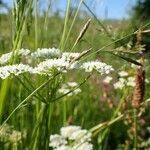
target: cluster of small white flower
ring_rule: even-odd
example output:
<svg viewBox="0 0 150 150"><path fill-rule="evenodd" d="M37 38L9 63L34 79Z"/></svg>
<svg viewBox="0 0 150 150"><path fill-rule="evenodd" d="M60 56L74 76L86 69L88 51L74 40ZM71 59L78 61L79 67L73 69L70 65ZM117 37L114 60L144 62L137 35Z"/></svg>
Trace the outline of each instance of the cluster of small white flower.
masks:
<svg viewBox="0 0 150 150"><path fill-rule="evenodd" d="M33 68L27 65L22 64L18 64L16 65L11 65L0 67L0 78L4 79L10 76L10 75L14 75L17 76L21 74L26 72L33 73L34 73L34 72Z"/></svg>
<svg viewBox="0 0 150 150"><path fill-rule="evenodd" d="M42 49L38 48L37 51L36 51L32 53L31 52L31 57L36 58L44 57L45 58L59 58L61 55L61 51L59 49L53 48L44 48Z"/></svg>
<svg viewBox="0 0 150 150"><path fill-rule="evenodd" d="M37 51L33 52L32 52L28 49L22 49L24 48L21 49L17 51L11 52L4 54L0 57L0 64L2 65L8 63L13 55L16 56L22 56L20 57L28 56L27 58L33 59L40 58L57 58L62 56L60 55L62 55L60 50L55 48L41 48L43 49L38 48Z"/></svg>
<svg viewBox="0 0 150 150"><path fill-rule="evenodd" d="M93 72L91 71L95 70L102 74L108 74L112 71L115 70L110 66L105 64L105 63L98 61L92 61L90 62L86 62L81 65L81 68L85 69L85 72Z"/></svg>
<svg viewBox="0 0 150 150"><path fill-rule="evenodd" d="M127 79L125 78L119 78L119 80L115 83L114 84L114 88L117 89L122 89L126 86L134 87L135 85L135 81L134 83L135 78L133 77L128 77Z"/></svg>
<svg viewBox="0 0 150 150"><path fill-rule="evenodd" d="M81 90L82 89L78 88L74 90L74 88L78 86L79 85L75 82L69 82L67 83L62 85L62 86L58 91L59 93L64 94L65 94L72 90L73 91L66 95L68 96L72 96L77 94L81 92Z"/></svg>
<svg viewBox="0 0 150 150"><path fill-rule="evenodd" d="M135 85L135 77L131 76L129 76L128 72L124 71L120 71L118 74L119 76L119 80L115 83L114 84L114 88L117 89L122 89L126 86L130 87L134 87Z"/></svg>
<svg viewBox="0 0 150 150"><path fill-rule="evenodd" d="M30 50L24 49L19 50L18 54L22 56L27 56L25 57L31 59L31 57L37 58L38 57L45 57L46 60L43 61L38 64L34 67L27 65L21 63L19 64L8 65L0 67L0 78L4 79L10 76L11 74L16 75L16 76L25 72L28 72L32 74L42 74L51 75L51 72L52 68L56 68L58 71L67 72L65 71L70 70L77 69L84 70L87 72L91 72L94 70L95 70L102 74L107 74L114 70L113 69L112 66L110 66L106 64L99 61L94 61L90 62L80 63L77 61L71 61L79 57L81 53L73 53L65 52L61 54L60 50L59 49L51 48L53 49L48 48L50 49L38 49L36 52L30 53ZM5 64L11 59L12 53L13 52L2 55L0 58L0 62L1 64ZM48 58L50 57L58 57L56 58Z"/></svg>
<svg viewBox="0 0 150 150"><path fill-rule="evenodd" d="M38 64L36 68L35 66L35 72L39 74L46 74L50 72L50 69L55 68L57 68L57 70L62 71L66 71L66 69L69 65L69 63L68 62L63 60L64 59L59 58L61 59L48 59Z"/></svg>
<svg viewBox="0 0 150 150"><path fill-rule="evenodd" d="M2 126L1 124L0 129L0 141L5 142L5 143L8 142L14 143L21 142L22 139L25 138L26 138L26 132L21 132L14 129L14 127L7 124L5 124Z"/></svg>
<svg viewBox="0 0 150 150"><path fill-rule="evenodd" d="M82 128L79 126L69 126L65 127L62 127L60 131L60 136L59 134L51 135L50 137L50 141L49 146L53 148L55 150L93 150L93 145L90 143L92 134L88 131L84 129L80 129Z"/></svg>
<svg viewBox="0 0 150 150"><path fill-rule="evenodd" d="M125 71L121 71L117 74L119 75L119 80L118 78L117 82L114 82L116 83L112 82L113 78L111 76L107 76L103 79L103 83L104 83L108 84L113 83L113 85L115 89L120 89L121 90L125 87L134 87L135 85L135 77L127 72ZM150 82L146 77L145 82L145 83L149 83Z"/></svg>
<svg viewBox="0 0 150 150"><path fill-rule="evenodd" d="M2 55L0 58L0 64L2 65L8 63L11 59L12 55L17 56L15 55L20 56L26 56L30 54L30 50L26 49L21 49L18 51L10 52Z"/></svg>
<svg viewBox="0 0 150 150"><path fill-rule="evenodd" d="M127 77L129 75L128 72L124 71L121 71L118 73L120 77Z"/></svg>

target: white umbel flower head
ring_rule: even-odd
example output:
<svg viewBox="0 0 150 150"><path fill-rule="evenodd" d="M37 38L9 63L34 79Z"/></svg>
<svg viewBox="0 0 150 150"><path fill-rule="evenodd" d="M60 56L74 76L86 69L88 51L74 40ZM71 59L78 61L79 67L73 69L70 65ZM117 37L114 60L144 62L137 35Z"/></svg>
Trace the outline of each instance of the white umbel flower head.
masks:
<svg viewBox="0 0 150 150"><path fill-rule="evenodd" d="M28 72L32 73L33 72L33 68L27 65L21 64L18 64L14 65L10 65L2 67L0 67L0 78L5 79L11 75L11 74L17 76L26 72Z"/></svg>
<svg viewBox="0 0 150 150"><path fill-rule="evenodd" d="M12 74L16 75L16 76L25 72L28 72L32 74L47 75L51 76L52 74L53 69L57 69L57 70L62 72L66 72L70 70L76 70L81 69L87 71L85 72L90 72L94 70L95 70L102 74L107 74L114 70L113 69L112 66L110 66L104 63L98 61L94 61L82 63L79 63L76 58L77 58L82 54L80 53L68 53L70 52L61 53L59 49L51 48L45 48L41 49L37 49L35 52L31 53L30 50L26 49L22 49L12 52L5 54L0 57L0 64L2 65L6 63L8 63L12 56L12 54L19 56L26 56L20 58L26 58L25 60L27 59L26 63L30 64L31 66L25 65L22 64L22 63L14 65L8 65L3 67L0 67L0 78L4 79L10 76L10 74ZM33 65L31 61L38 57L42 57L47 59L41 62L34 67L30 67ZM74 93L78 93L81 92L78 88ZM70 84L73 88L74 84L73 86Z"/></svg>
<svg viewBox="0 0 150 150"><path fill-rule="evenodd" d="M24 56L28 56L30 54L30 50L29 49L25 49L23 48L18 51L18 55Z"/></svg>
<svg viewBox="0 0 150 150"><path fill-rule="evenodd" d="M62 127L60 131L61 131L61 135L66 138L70 138L73 133L78 131L82 129L81 128L80 126L69 126L65 127Z"/></svg>
<svg viewBox="0 0 150 150"><path fill-rule="evenodd" d="M0 64L6 64L10 59L12 55L11 51L10 53L4 54L0 57Z"/></svg>
<svg viewBox="0 0 150 150"><path fill-rule="evenodd" d="M57 148L61 146L62 145L68 144L67 143L67 142L63 136L56 134L55 135L51 135L50 137L50 141L49 146L55 148Z"/></svg>
<svg viewBox="0 0 150 150"><path fill-rule="evenodd" d="M81 69L85 69L86 72L91 72L95 70L102 74L108 74L115 69L111 68L113 67L111 66L99 61L92 61L90 62L86 62L82 64Z"/></svg>
<svg viewBox="0 0 150 150"><path fill-rule="evenodd" d="M123 89L123 87L125 87L127 82L126 79L121 77L121 78L118 79L120 80L115 83L114 84L114 88L117 89Z"/></svg>
<svg viewBox="0 0 150 150"><path fill-rule="evenodd" d="M41 48L43 49L38 48L36 52L35 50L35 52L31 53L31 57L35 58L39 57L43 57L46 58L44 57L49 58L57 58L61 56L61 51L59 49L53 48Z"/></svg>
<svg viewBox="0 0 150 150"><path fill-rule="evenodd" d="M128 72L124 71L121 71L118 73L120 77L124 77L128 76Z"/></svg>
<svg viewBox="0 0 150 150"><path fill-rule="evenodd" d="M30 54L30 50L26 49L22 49L24 48L21 49L17 51L11 52L4 54L0 57L0 64L3 64L1 65L8 63L10 60L13 54L14 54L14 57L17 53L18 56L26 56Z"/></svg>
<svg viewBox="0 0 150 150"><path fill-rule="evenodd" d="M71 140L76 140L74 141L78 142L82 143L87 141L91 141L91 138L92 134L86 130L85 129L83 130L79 130L75 132L73 132L69 138Z"/></svg>
<svg viewBox="0 0 150 150"><path fill-rule="evenodd" d="M126 86L129 87L134 87L135 85L135 78L131 76L130 77L124 78L122 77L118 79L120 80L115 83L114 84L114 88L117 89L121 89Z"/></svg>
<svg viewBox="0 0 150 150"><path fill-rule="evenodd" d="M55 68L59 70L59 71L65 69L69 66L69 62L65 61L62 59L48 59L44 61L38 64L38 65L35 69L35 73L42 74L49 73L50 69Z"/></svg>
<svg viewBox="0 0 150 150"><path fill-rule="evenodd" d="M133 77L128 77L127 80L127 86L129 86L134 87L135 85L135 78Z"/></svg>
<svg viewBox="0 0 150 150"><path fill-rule="evenodd" d="M57 135L57 134L52 136L51 134L50 138L50 142L49 146L53 148L53 150L93 150L93 145L90 143L91 139L91 134L92 136L91 132L90 132L86 130L80 128L82 127L78 126L75 126L71 125L73 126L62 127L60 131L61 135Z"/></svg>
<svg viewBox="0 0 150 150"><path fill-rule="evenodd" d="M76 87L78 84L75 82L68 82L67 85L71 87Z"/></svg>

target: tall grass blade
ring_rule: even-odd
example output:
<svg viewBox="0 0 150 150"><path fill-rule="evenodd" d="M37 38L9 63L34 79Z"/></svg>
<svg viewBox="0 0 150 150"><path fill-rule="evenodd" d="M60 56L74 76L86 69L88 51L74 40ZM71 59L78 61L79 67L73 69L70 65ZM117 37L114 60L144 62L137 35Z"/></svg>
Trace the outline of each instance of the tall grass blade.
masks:
<svg viewBox="0 0 150 150"><path fill-rule="evenodd" d="M67 0L67 5L65 17L64 26L62 35L60 45L59 47L62 51L64 47L65 37L67 32L68 22L69 16L69 12L70 4L71 0Z"/></svg>

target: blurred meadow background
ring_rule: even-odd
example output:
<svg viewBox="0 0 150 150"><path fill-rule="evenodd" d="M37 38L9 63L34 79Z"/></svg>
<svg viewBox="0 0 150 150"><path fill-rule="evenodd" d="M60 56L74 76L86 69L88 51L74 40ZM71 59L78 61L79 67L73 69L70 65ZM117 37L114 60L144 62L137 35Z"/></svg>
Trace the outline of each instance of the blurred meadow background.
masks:
<svg viewBox="0 0 150 150"><path fill-rule="evenodd" d="M0 150L58 150L150 150L150 91L150 1L147 0L57 0L0 0L0 104Z"/></svg>

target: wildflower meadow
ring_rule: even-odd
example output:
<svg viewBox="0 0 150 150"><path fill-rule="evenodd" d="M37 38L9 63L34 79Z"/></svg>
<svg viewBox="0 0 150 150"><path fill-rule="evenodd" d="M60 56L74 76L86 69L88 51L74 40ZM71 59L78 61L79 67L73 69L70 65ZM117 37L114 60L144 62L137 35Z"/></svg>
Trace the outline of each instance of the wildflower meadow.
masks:
<svg viewBox="0 0 150 150"><path fill-rule="evenodd" d="M0 102L0 150L103 150L150 150L150 67L150 20L150 16L149 0L137 0L134 6L129 7L130 12L128 17L124 19L108 19L106 11L104 20L96 14L94 8L102 3L96 0L92 1L88 0L43 0L17 0L9 1L2 0L0 3ZM63 10L56 9L58 5L62 5Z"/></svg>

